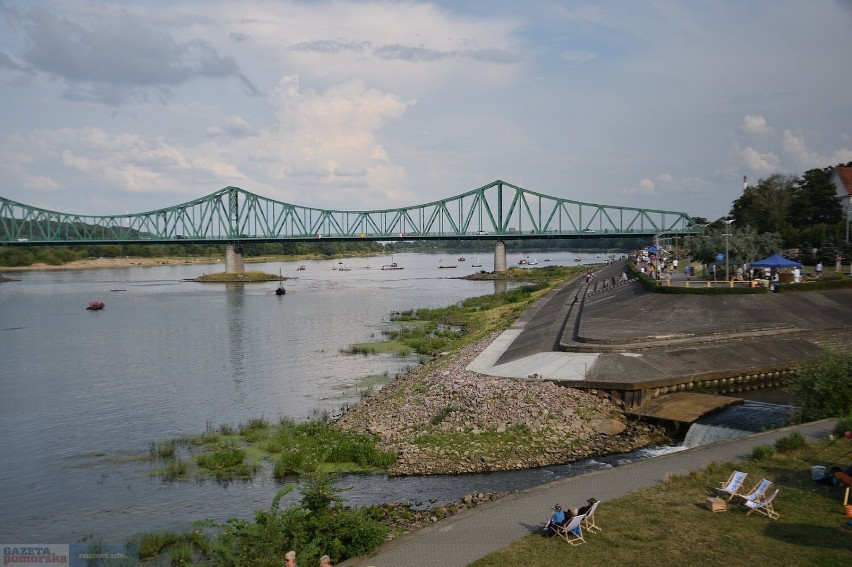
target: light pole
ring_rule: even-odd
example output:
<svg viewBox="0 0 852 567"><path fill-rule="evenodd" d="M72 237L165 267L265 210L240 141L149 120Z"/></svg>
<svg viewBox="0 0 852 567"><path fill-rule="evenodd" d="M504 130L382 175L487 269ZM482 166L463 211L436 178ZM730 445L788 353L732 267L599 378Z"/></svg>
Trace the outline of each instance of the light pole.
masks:
<svg viewBox="0 0 852 567"><path fill-rule="evenodd" d="M728 231L730 228L730 224L734 222L735 219L721 219L726 225L726 231L723 236L725 237L725 251L726 273L726 281L730 281L729 264L729 236L732 236Z"/></svg>

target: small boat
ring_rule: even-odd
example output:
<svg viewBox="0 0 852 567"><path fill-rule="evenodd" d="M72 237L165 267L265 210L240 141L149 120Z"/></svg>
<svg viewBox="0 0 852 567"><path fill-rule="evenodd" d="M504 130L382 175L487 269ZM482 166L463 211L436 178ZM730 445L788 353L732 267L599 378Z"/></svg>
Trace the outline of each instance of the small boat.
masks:
<svg viewBox="0 0 852 567"><path fill-rule="evenodd" d="M460 256L458 259L459 262L463 262L467 260L466 259L464 256Z"/></svg>
<svg viewBox="0 0 852 567"><path fill-rule="evenodd" d="M439 268L442 269L452 269L457 268L457 265L439 265Z"/></svg>
<svg viewBox="0 0 852 567"><path fill-rule="evenodd" d="M90 302L86 309L94 311L101 310L105 307L105 303L98 301L94 301Z"/></svg>
<svg viewBox="0 0 852 567"><path fill-rule="evenodd" d="M552 260L548 257L547 256L544 260L544 262L549 262Z"/></svg>
<svg viewBox="0 0 852 567"><path fill-rule="evenodd" d="M580 262L582 260L580 256L576 256L574 259L575 262Z"/></svg>
<svg viewBox="0 0 852 567"><path fill-rule="evenodd" d="M347 265L343 265L342 267L338 268L338 271L351 271L351 268Z"/></svg>
<svg viewBox="0 0 852 567"><path fill-rule="evenodd" d="M286 290L283 286L283 277L281 273L281 270L279 268L279 286L275 289L275 294L279 296L286 294Z"/></svg>
<svg viewBox="0 0 852 567"><path fill-rule="evenodd" d="M528 260L528 265L537 265L538 263L536 259L535 258Z"/></svg>
<svg viewBox="0 0 852 567"><path fill-rule="evenodd" d="M401 270L404 268L400 266L394 261L394 257L392 255L392 261L390 264L382 265L380 269L383 270Z"/></svg>
<svg viewBox="0 0 852 567"><path fill-rule="evenodd" d="M301 265L295 269L297 270L295 271L305 271L306 269L307 268L303 265Z"/></svg>
<svg viewBox="0 0 852 567"><path fill-rule="evenodd" d="M482 264L479 257L476 257L471 265L473 267L482 267Z"/></svg>
<svg viewBox="0 0 852 567"><path fill-rule="evenodd" d="M519 265L526 265L529 263L527 259L523 258L521 258L518 262Z"/></svg>

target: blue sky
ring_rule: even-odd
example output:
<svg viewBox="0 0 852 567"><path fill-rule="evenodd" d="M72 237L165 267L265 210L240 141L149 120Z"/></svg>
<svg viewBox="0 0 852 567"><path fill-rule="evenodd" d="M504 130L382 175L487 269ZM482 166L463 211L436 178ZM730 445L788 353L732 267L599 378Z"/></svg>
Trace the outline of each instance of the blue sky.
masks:
<svg viewBox="0 0 852 567"><path fill-rule="evenodd" d="M290 203L336 209L396 208L451 196L500 179L548 195L602 204L662 208L714 219L726 214L741 191L744 174L751 184L774 173L793 173L852 161L852 2L847 0L599 1L352 2L176 0L172 1L0 0L0 196L53 210L91 214L142 212L194 199L230 185Z"/></svg>

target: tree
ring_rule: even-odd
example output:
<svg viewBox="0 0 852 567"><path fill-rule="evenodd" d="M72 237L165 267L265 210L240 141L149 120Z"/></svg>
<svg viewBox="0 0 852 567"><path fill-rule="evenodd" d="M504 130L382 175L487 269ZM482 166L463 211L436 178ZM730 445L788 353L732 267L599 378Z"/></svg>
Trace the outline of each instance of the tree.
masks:
<svg viewBox="0 0 852 567"><path fill-rule="evenodd" d="M738 262L751 262L780 251L782 242L780 235L772 232L760 233L753 227L737 228L735 224L729 228L727 246L730 257ZM692 258L703 263L712 263L716 261L716 255L725 251L726 247L725 232L724 228L709 228L704 235L688 238L685 245L686 251Z"/></svg>
<svg viewBox="0 0 852 567"><path fill-rule="evenodd" d="M755 186L747 187L741 197L734 201L730 214L737 222L738 227L754 227L758 233L771 232L779 232L788 226L788 219L794 190L798 181L798 177L790 175L774 174L768 178L761 181Z"/></svg>
<svg viewBox="0 0 852 567"><path fill-rule="evenodd" d="M829 167L822 169L812 169L804 173L795 185L791 200L788 221L794 227L799 229L820 224L836 224L842 220L842 208L836 197L835 187L831 180L833 168Z"/></svg>

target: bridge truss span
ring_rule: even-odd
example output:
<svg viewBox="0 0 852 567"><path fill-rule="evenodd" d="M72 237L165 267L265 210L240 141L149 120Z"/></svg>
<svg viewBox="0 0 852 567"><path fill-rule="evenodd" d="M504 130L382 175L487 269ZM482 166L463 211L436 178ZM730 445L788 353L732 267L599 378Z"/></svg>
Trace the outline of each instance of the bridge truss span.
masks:
<svg viewBox="0 0 852 567"><path fill-rule="evenodd" d="M445 199L408 207L370 211L332 210L295 205L262 197L236 187L226 187L207 196L174 206L147 212L108 216L72 214L36 208L0 197L0 243L20 245L191 240L209 242L269 241L329 239L340 240L495 239L608 237L668 234L693 234L701 231L684 212L593 204L548 196L498 180L476 189Z"/></svg>

